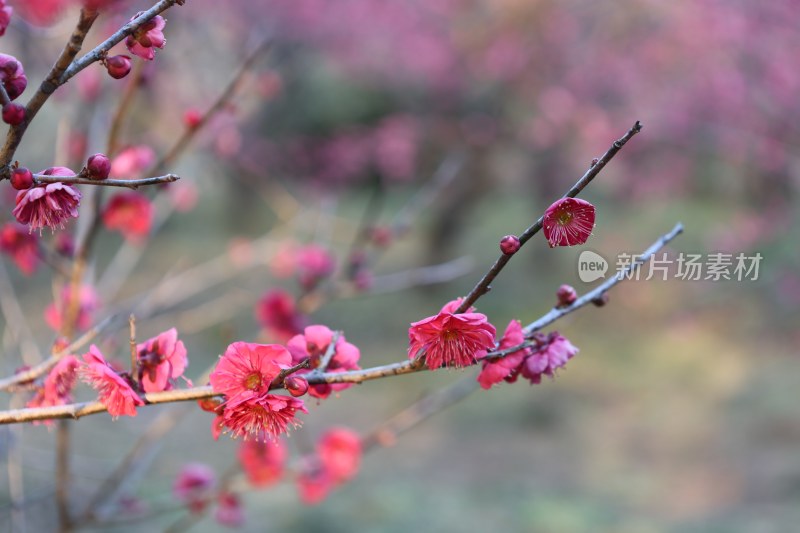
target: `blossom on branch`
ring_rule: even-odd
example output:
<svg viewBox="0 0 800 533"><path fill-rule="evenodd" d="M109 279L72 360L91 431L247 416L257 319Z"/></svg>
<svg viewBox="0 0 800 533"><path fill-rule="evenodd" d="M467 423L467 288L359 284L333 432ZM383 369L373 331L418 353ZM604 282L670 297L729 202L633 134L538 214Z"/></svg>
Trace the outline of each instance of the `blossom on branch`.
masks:
<svg viewBox="0 0 800 533"><path fill-rule="evenodd" d="M137 346L138 356L139 380L145 392L159 392L173 389L173 381L182 376L188 364L187 353L184 343L178 339L178 334L174 327Z"/></svg>
<svg viewBox="0 0 800 533"><path fill-rule="evenodd" d="M22 224L28 224L31 230L39 229L40 233L44 227L49 227L54 231L56 227L63 229L65 223L70 217L77 218L81 195L78 191L66 184L56 182L34 187L27 190L18 192L16 198L16 205L11 214ZM74 176L75 172L65 167L54 167L43 170L42 175L55 176Z"/></svg>
<svg viewBox="0 0 800 533"><path fill-rule="evenodd" d="M313 325L305 328L304 333L291 337L286 346L292 355L293 365L308 360L311 369L302 369L296 374L304 374L319 368L325 355L329 350L334 334L330 329L322 325ZM339 335L333 353L324 370L326 372L342 372L359 369L360 350L354 345L346 341L345 336ZM349 383L337 383L333 384L319 383L308 386L308 391L311 396L322 399L326 398L334 391L345 390L353 385Z"/></svg>
<svg viewBox="0 0 800 533"><path fill-rule="evenodd" d="M290 426L300 426L299 422L295 421L296 411L308 412L302 400L297 399L290 396L270 394L256 395L252 394L240 394L226 401L224 405L223 422L226 429L235 437L252 437L256 439L270 439L287 432Z"/></svg>
<svg viewBox="0 0 800 533"><path fill-rule="evenodd" d="M434 370L443 366L464 367L473 364L475 360L484 356L488 350L494 348L495 327L489 323L486 316L480 313L471 313L454 314L442 310L439 314L411 324L409 331L409 358L415 358L424 353L428 368Z"/></svg>
<svg viewBox="0 0 800 533"><path fill-rule="evenodd" d="M166 42L163 32L165 25L165 19L158 15L144 24L134 33L126 38L126 46L130 52L146 60L153 60L155 56L154 48L163 48ZM139 12L130 20L133 21L145 12Z"/></svg>
<svg viewBox="0 0 800 533"><path fill-rule="evenodd" d="M565 366L567 362L580 351L565 338L556 332L552 332L546 339L545 344L525 359L521 367L521 374L533 384L537 384L541 383L542 375L546 375L552 377L557 369Z"/></svg>
<svg viewBox="0 0 800 533"><path fill-rule="evenodd" d="M363 451L360 436L354 431L348 428L338 427L327 430L319 442L317 448L321 465L336 482L343 482L353 478L358 472Z"/></svg>
<svg viewBox="0 0 800 533"><path fill-rule="evenodd" d="M287 431L290 425L300 425L293 420L297 411L307 412L302 400L286 396L269 393L270 386L283 369L289 368L293 359L285 347L276 344L266 345L238 342L230 345L209 377L214 392L226 395L226 400L223 404L222 423L234 436L253 437L257 439L272 438Z"/></svg>
<svg viewBox="0 0 800 533"><path fill-rule="evenodd" d="M579 245L587 241L594 227L595 221L595 207L587 201L575 198L562 198L551 205L546 211L543 218L543 231L550 247Z"/></svg>
<svg viewBox="0 0 800 533"><path fill-rule="evenodd" d="M85 363L79 370L79 374L82 380L98 390L100 402L104 404L112 417L116 418L122 415L131 416L136 416L136 407L144 405L144 401L140 398L127 379L116 372L108 363L101 352L95 345L91 345L89 351L83 357Z"/></svg>
<svg viewBox="0 0 800 533"><path fill-rule="evenodd" d="M301 332L306 322L304 316L297 310L295 300L291 294L281 289L271 289L256 303L256 317L264 329L278 340L284 342Z"/></svg>
<svg viewBox="0 0 800 533"><path fill-rule="evenodd" d="M30 408L38 407L47 407L67 404L72 402L72 392L77 376L77 369L79 365L78 359L70 354L61 358L50 371L44 381L42 387L38 389L36 395L25 405ZM52 419L44 422L46 425L52 425Z"/></svg>
<svg viewBox="0 0 800 533"><path fill-rule="evenodd" d="M125 239L134 243L140 243L147 237L150 231L154 214L153 203L144 195L137 192L123 192L113 196L102 213L102 220L107 229L120 231Z"/></svg>
<svg viewBox="0 0 800 533"><path fill-rule="evenodd" d="M488 390L495 384L499 383L504 380L511 381L516 379L516 374L520 365L523 361L530 353L530 348L525 348L496 359L488 359L483 361L482 369L477 379L481 387ZM521 324L518 320L512 320L508 325L498 346L498 350L505 350L523 343L525 339Z"/></svg>

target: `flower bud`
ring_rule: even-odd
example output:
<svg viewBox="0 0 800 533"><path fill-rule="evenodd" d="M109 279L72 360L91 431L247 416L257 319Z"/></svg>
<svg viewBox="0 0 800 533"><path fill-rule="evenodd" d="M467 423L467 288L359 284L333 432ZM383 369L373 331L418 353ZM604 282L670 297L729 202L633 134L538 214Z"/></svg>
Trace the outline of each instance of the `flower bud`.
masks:
<svg viewBox="0 0 800 533"><path fill-rule="evenodd" d="M2 106L2 120L6 123L15 126L20 124L25 120L26 114L26 110L24 106L11 102Z"/></svg>
<svg viewBox="0 0 800 533"><path fill-rule="evenodd" d="M200 112L196 109L188 109L184 114L183 119L185 126L189 129L193 129L198 128L202 120L202 116Z"/></svg>
<svg viewBox="0 0 800 533"><path fill-rule="evenodd" d="M601 295L594 299L592 301L593 304L598 307L602 307L606 305L609 301L609 297L607 293L602 293Z"/></svg>
<svg viewBox="0 0 800 533"><path fill-rule="evenodd" d="M33 184L33 176L30 170L24 167L18 167L12 171L10 180L13 188L17 190L28 190Z"/></svg>
<svg viewBox="0 0 800 533"><path fill-rule="evenodd" d="M571 285L564 284L559 287L556 294L558 303L557 306L559 307L563 307L571 305L577 298L577 294L575 290Z"/></svg>
<svg viewBox="0 0 800 533"><path fill-rule="evenodd" d="M7 93L10 100L14 100L21 95L27 86L27 78L21 63L13 56L0 53L0 83L2 83Z"/></svg>
<svg viewBox="0 0 800 533"><path fill-rule="evenodd" d="M307 393L309 387L308 383L306 379L300 376L294 375L290 375L285 378L284 383L285 387L290 394L295 397L301 396Z"/></svg>
<svg viewBox="0 0 800 533"><path fill-rule="evenodd" d="M105 155L101 153L97 153L88 158L86 169L88 178L94 180L104 180L108 178L111 170L111 163L109 158Z"/></svg>
<svg viewBox="0 0 800 533"><path fill-rule="evenodd" d="M110 76L115 79L121 79L128 75L131 69L131 61L129 56L125 55L115 55L117 56L108 57L105 61L105 65Z"/></svg>
<svg viewBox="0 0 800 533"><path fill-rule="evenodd" d="M501 250L503 254L508 255L513 255L520 249L521 245L520 241L518 237L514 235L506 235L501 239L499 244Z"/></svg>

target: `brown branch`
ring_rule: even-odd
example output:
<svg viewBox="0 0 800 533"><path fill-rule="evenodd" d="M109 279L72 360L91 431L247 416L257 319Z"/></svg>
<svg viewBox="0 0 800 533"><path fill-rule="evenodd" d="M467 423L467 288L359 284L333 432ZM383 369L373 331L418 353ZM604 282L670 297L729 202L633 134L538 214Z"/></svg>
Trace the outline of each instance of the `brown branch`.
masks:
<svg viewBox="0 0 800 533"><path fill-rule="evenodd" d="M7 390L11 388L31 381L45 374L64 356L74 353L81 348L89 343L98 335L107 329L116 319L117 315L111 315L93 327L65 348L57 352L41 363L31 368L0 380L0 390Z"/></svg>
<svg viewBox="0 0 800 533"><path fill-rule="evenodd" d="M84 39L98 16L98 12L82 9L76 26L68 42L49 73L36 92L26 105L25 119L19 124L10 128L3 148L0 152L0 178L9 178L11 170L9 164L12 160L15 152L29 124L50 96L63 82L61 78L81 49Z"/></svg>
<svg viewBox="0 0 800 533"><path fill-rule="evenodd" d="M358 370L342 372L331 372L318 374L310 373L305 376L309 384L334 383L360 383L365 381L421 371L425 367L418 364L418 360L409 360ZM52 407L21 409L0 412L0 424L6 424L50 419L75 418L106 411L106 407L101 402L86 402ZM570 306L551 311L543 317L525 328L526 333L530 333L587 304L598 298L615 285L626 278L623 274L610 279L577 300ZM145 394L143 398L147 404L156 404L203 399L217 396L209 385L186 389ZM638 269L659 250L683 231L682 224L677 224L670 232L662 236L632 263L626 273ZM506 349L507 354L519 350L523 345ZM278 383L273 383L272 388L279 388Z"/></svg>
<svg viewBox="0 0 800 533"><path fill-rule="evenodd" d="M594 179L605 166L630 139L643 128L638 120L625 135L614 142L602 157L595 163L590 168L573 186L563 197L567 198L574 198ZM455 313L463 313L481 297L489 291L492 282L510 260L512 255L501 254L492 266L478 283L463 300ZM520 245L524 245L528 240L541 230L543 222L543 215L519 236Z"/></svg>
<svg viewBox="0 0 800 533"><path fill-rule="evenodd" d="M34 184L39 185L53 183L61 183L73 185L93 185L98 186L121 187L132 189L137 189L141 186L154 185L175 182L181 178L174 174L138 179L118 179L94 180L86 178L81 175L67 176L55 176L39 174L34 174Z"/></svg>

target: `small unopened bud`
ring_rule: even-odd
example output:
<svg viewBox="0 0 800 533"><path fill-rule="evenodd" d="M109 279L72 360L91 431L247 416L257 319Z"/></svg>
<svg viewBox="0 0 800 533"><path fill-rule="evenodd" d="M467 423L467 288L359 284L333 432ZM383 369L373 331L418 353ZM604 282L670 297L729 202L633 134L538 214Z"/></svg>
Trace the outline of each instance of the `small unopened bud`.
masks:
<svg viewBox="0 0 800 533"><path fill-rule="evenodd" d="M71 235L66 232L60 232L56 235L55 244L55 248L58 253L65 257L72 257L74 253L75 246Z"/></svg>
<svg viewBox="0 0 800 533"><path fill-rule="evenodd" d="M599 159L598 158L594 158L591 160L590 167L590 168L593 167L599 163Z"/></svg>
<svg viewBox="0 0 800 533"><path fill-rule="evenodd" d="M111 163L108 157L100 152L89 157L86 168L88 178L94 180L104 180L108 178L111 170Z"/></svg>
<svg viewBox="0 0 800 533"><path fill-rule="evenodd" d="M105 61L105 65L110 76L115 79L121 79L128 75L131 69L131 61L129 56L125 55L115 55L117 56L108 57Z"/></svg>
<svg viewBox="0 0 800 533"><path fill-rule="evenodd" d="M564 284L559 287L556 294L558 302L558 307L563 307L568 306L575 302L577 298L577 294L575 290L571 285Z"/></svg>
<svg viewBox="0 0 800 533"><path fill-rule="evenodd" d="M222 403L221 399L215 398L205 398L197 401L199 407L204 411L219 414L219 409Z"/></svg>
<svg viewBox="0 0 800 533"><path fill-rule="evenodd" d="M10 180L13 188L17 190L28 190L33 184L33 176L30 170L24 167L18 167L12 171Z"/></svg>
<svg viewBox="0 0 800 533"><path fill-rule="evenodd" d="M25 120L26 114L26 110L24 106L11 102L2 106L2 120L6 123L13 126L19 125Z"/></svg>
<svg viewBox="0 0 800 533"><path fill-rule="evenodd" d="M189 109L184 113L183 120L186 127L190 129L194 129L198 127L202 120L202 115L198 110L194 109Z"/></svg>
<svg viewBox="0 0 800 533"><path fill-rule="evenodd" d="M602 293L601 295L594 299L592 301L593 304L598 307L602 307L606 305L609 301L609 297L607 293Z"/></svg>
<svg viewBox="0 0 800 533"><path fill-rule="evenodd" d="M294 375L290 375L285 378L284 383L286 389L292 396L297 397L302 396L308 392L309 385L306 379L300 376Z"/></svg>
<svg viewBox="0 0 800 533"><path fill-rule="evenodd" d="M520 249L521 245L520 241L518 237L514 235L505 235L500 241L499 245L501 250L503 254L508 255L513 255Z"/></svg>

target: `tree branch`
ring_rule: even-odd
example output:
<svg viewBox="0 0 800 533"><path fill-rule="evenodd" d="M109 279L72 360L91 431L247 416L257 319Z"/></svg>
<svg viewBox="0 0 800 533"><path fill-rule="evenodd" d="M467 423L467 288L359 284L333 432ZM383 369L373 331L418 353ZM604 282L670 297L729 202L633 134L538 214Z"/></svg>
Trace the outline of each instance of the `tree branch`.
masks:
<svg viewBox="0 0 800 533"><path fill-rule="evenodd" d="M94 180L86 178L81 175L67 176L55 176L39 174L33 174L34 182L37 185L53 183L61 183L73 185L87 185L117 187L122 187L132 189L137 189L141 186L154 185L175 182L181 178L174 174L138 179L116 179Z"/></svg>
<svg viewBox="0 0 800 533"><path fill-rule="evenodd" d="M622 137L614 142L602 157L595 163L588 170L573 186L564 196L564 198L574 198L594 179L605 166L633 136L641 131L642 127L640 122L636 121L629 131ZM489 291L492 282L510 260L512 255L501 254L492 266L478 283L463 300L454 313L463 313L481 297ZM521 246L542 229L543 215L519 236Z"/></svg>

